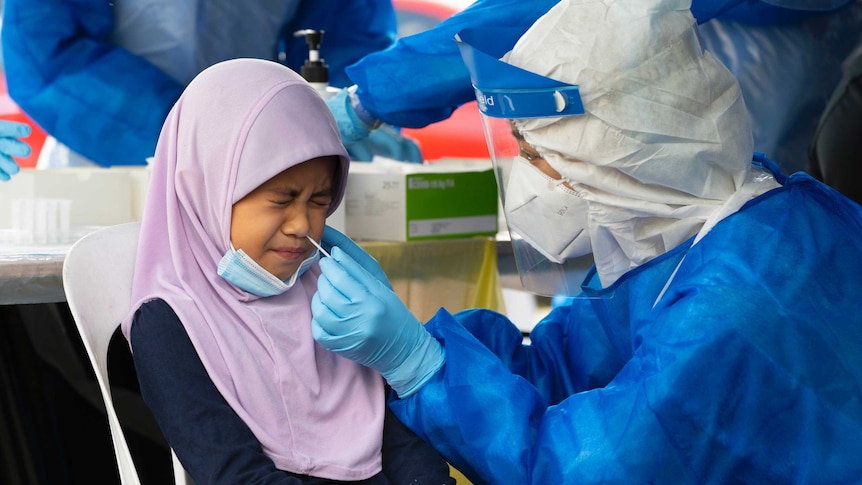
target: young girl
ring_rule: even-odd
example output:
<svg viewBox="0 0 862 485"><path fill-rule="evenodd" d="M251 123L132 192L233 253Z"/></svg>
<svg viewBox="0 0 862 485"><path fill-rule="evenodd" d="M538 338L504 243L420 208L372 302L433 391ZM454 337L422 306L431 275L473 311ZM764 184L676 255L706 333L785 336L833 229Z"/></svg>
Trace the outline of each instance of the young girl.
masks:
<svg viewBox="0 0 862 485"><path fill-rule="evenodd" d="M155 154L136 263L131 312L121 326L130 343L143 396L172 448L196 483L318 483L350 481L372 484L453 483L446 462L387 411L383 379L376 372L328 351L312 340L310 303L320 271L316 263L319 255L309 239L322 240L326 217L336 209L344 193L349 163L334 120L324 102L300 76L280 64L264 60L236 59L211 66L191 82L165 121Z"/></svg>

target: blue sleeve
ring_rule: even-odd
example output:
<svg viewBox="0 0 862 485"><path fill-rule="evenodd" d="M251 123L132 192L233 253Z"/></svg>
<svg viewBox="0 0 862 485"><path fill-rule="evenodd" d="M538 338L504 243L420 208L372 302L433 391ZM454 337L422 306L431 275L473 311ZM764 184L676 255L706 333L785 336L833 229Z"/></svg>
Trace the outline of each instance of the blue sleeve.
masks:
<svg viewBox="0 0 862 485"><path fill-rule="evenodd" d="M153 155L162 124L169 110L181 93L182 86L146 60L110 43L109 38L113 25L112 3L100 0L5 0L4 7L2 38L5 70L10 95L34 121L50 134L73 150L101 165L144 165L146 157Z"/></svg>
<svg viewBox="0 0 862 485"><path fill-rule="evenodd" d="M588 309L590 302L585 299L575 299L569 304L556 308L537 325L530 334L530 345L524 345L522 334L505 316L495 312L481 309L465 310L454 315L455 320L480 342L495 354L510 371L530 381L549 404L557 404L572 394L606 385L622 367L628 358L627 354L616 346L593 313ZM578 314L578 326L566 325L570 314Z"/></svg>
<svg viewBox="0 0 862 485"><path fill-rule="evenodd" d="M553 0L478 0L469 7L439 24L431 30L400 39L388 49L370 55L347 68L347 74L358 87L358 94L364 107L381 120L395 126L418 128L446 118L461 104L475 99L467 70L462 61L454 36L465 27L521 27L525 30L540 16L557 2Z"/></svg>
<svg viewBox="0 0 862 485"><path fill-rule="evenodd" d="M862 423L857 403L860 326L834 322L834 314L793 318L781 311L763 312L764 304L783 309L787 302L811 303L797 293L778 304L735 264L723 266L711 260L708 266L718 268L692 284L680 284L630 337L631 356L606 385L573 393L555 405L528 376L509 368L524 369L522 362L497 355L462 325L463 317L441 312L425 325L446 349L447 363L419 392L403 400L393 399L389 404L398 416L470 479L482 483L729 483L852 482L862 471L857 458L862 449ZM586 306L560 316L570 329L576 327ZM579 375L580 358L557 364L557 371ZM717 284L720 274L733 275L733 283ZM552 332L542 338L560 338ZM700 265L695 256L689 262Z"/></svg>
<svg viewBox="0 0 862 485"><path fill-rule="evenodd" d="M557 2L553 0L478 0L467 8L427 31L400 39L388 49L368 56L347 68L347 74L358 87L358 95L364 107L379 119L392 125L413 128L420 128L449 117L458 106L474 99L468 71L464 65L453 36L464 28L507 27L526 29ZM818 12L795 11L767 5L763 8L761 0L694 0L691 9L699 24L732 12L761 23L772 23L786 20L785 16L809 16ZM854 0L836 0L830 3L847 4ZM806 0L786 0L795 5Z"/></svg>
<svg viewBox="0 0 862 485"><path fill-rule="evenodd" d="M303 39L295 38L291 41L290 36L296 31L309 28L324 31L321 47L320 56L329 67L329 85L336 87L345 87L353 84L345 73L345 68L371 53L383 50L394 42L397 29L395 13L392 4L389 0L356 0L348 2L341 0L312 0L303 2L297 14L285 29L286 64L298 73L308 55L308 47Z"/></svg>
<svg viewBox="0 0 862 485"><path fill-rule="evenodd" d="M130 341L142 396L153 414L167 440L185 468L197 483L219 484L256 483L305 484L302 478L277 469L271 459L264 454L255 436L225 400L210 379L179 319L167 303L162 300L154 300L141 306L131 327Z"/></svg>
<svg viewBox="0 0 862 485"><path fill-rule="evenodd" d="M573 305L557 309L542 321L531 335L531 345L523 345L522 333L503 315L487 310L468 310L451 315L443 309L425 326L446 348L447 362L442 370L416 394L405 400L394 399L389 403L393 410L421 436L430 442L458 469L476 483L574 483L569 476L558 476L556 460L567 461L574 448L568 443L557 446L537 440L537 436L554 409L570 405L578 394L608 384L619 372L626 361L590 313L588 300L576 300ZM543 476L535 463L537 459L551 462L542 465L549 473ZM572 314L576 314L580 325L567 325Z"/></svg>

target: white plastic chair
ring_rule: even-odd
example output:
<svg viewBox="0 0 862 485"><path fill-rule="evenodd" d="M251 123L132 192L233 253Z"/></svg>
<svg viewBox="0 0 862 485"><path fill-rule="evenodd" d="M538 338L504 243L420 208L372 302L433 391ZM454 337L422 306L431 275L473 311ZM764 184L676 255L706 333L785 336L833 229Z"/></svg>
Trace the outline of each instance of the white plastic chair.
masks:
<svg viewBox="0 0 862 485"><path fill-rule="evenodd" d="M140 222L130 222L100 229L83 237L72 246L66 255L63 267L63 284L68 304L94 370L104 401L122 485L140 485L140 480L114 406L109 381L107 362L108 349L111 338L129 309L135 258L140 229ZM176 485L192 485L193 483L171 449L175 481Z"/></svg>

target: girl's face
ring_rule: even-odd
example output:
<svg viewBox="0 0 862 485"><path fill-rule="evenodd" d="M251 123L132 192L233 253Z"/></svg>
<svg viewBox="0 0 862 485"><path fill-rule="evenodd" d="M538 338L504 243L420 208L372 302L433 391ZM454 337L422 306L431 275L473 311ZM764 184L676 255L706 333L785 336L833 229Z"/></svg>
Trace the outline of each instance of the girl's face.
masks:
<svg viewBox="0 0 862 485"><path fill-rule="evenodd" d="M298 268L302 261L311 255L315 248L305 237L310 236L319 242L324 229L326 216L332 202L335 167L339 160L335 155L311 159L287 169L267 181L233 205L230 238L235 249L242 250L262 267L281 280L288 279Z"/></svg>

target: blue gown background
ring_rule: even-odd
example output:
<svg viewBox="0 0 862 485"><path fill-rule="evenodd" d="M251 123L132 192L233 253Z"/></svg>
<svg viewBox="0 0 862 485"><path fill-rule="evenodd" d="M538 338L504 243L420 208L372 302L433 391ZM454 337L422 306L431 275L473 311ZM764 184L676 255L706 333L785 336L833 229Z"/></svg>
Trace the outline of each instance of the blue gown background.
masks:
<svg viewBox="0 0 862 485"><path fill-rule="evenodd" d="M820 116L842 75L841 65L855 46L862 44L862 2L852 0L693 0L691 10L698 23L703 45L731 70L738 79L752 120L756 151L767 153L778 161L785 174L807 169L807 149ZM454 36L464 28L493 27L529 28L535 20L556 4L558 0L477 0L465 10L449 18L432 30L401 39L384 51L373 53L347 68L347 74L357 86L363 105L380 119L395 126L417 128L448 118L459 105L476 100L467 69L462 64Z"/></svg>
<svg viewBox="0 0 862 485"><path fill-rule="evenodd" d="M114 21L111 2L96 0L4 0L3 52L10 95L43 129L76 152L101 165L141 164L152 155L164 117L184 87L147 60L110 43ZM778 159L785 174L807 168L807 147L819 117L841 76L840 64L862 37L862 3L856 0L693 0L691 10L700 25L703 42L738 78L754 122L755 148ZM308 54L304 41L290 37L293 31L310 27L325 30L321 54L330 67L331 85L340 87L356 83L364 106L383 121L394 126L417 128L448 118L457 107L476 98L453 36L465 27L519 27L525 30L558 0L479 0L431 30L394 42L395 20L390 0L295 0L299 6L293 17L284 19L286 64L297 71ZM267 18L268 5L286 3L290 0L275 0L243 6L246 15ZM210 50L241 51L244 39L232 39L226 34L222 45L210 46ZM277 39L271 39L272 52L254 54L275 60ZM213 4L232 0L197 0L191 3ZM165 0L148 0L155 5L172 2ZM223 30L229 33L231 17Z"/></svg>
<svg viewBox="0 0 862 485"><path fill-rule="evenodd" d="M256 57L275 61L283 53L282 63L298 72L309 53L305 39L293 37L294 31L310 28L324 31L320 54L329 67L330 85L340 87L351 85L343 69L369 53L387 48L395 40L396 19L390 0L272 0L244 2L232 0L3 0L3 60L10 96L45 131L75 152L102 166L123 165L144 165L146 158L152 156L166 115L194 74L216 62L235 57ZM149 53L143 44L134 47L146 51L138 55L113 40L124 35L113 7L115 3L148 5L147 15L170 15L169 10L189 18L172 19L185 28L192 23L200 34L186 54L193 56L180 66L181 60L165 61L157 57L166 53L158 46L175 42L170 25L150 35L153 48ZM245 22L227 15L214 20L205 16L219 10L243 12ZM244 32L238 35L236 25L260 24L259 36L252 38ZM270 32L271 23L280 24L280 32ZM206 65L195 65L199 57L211 61ZM171 69L186 73L180 76L168 74ZM159 65L159 61L170 63L170 69ZM154 20L147 17L140 22L145 25ZM291 13L280 19L283 11Z"/></svg>
<svg viewBox="0 0 862 485"><path fill-rule="evenodd" d="M533 329L530 345L523 345L521 332L504 316L488 310L469 310L452 315L441 309L426 327L446 347L446 366L414 396L389 401L398 416L476 483L520 484L577 483L858 483L862 474L862 313L859 306L862 283L862 208L806 174L780 175L774 164L760 157L756 163L768 166L781 184L720 222L694 247L688 242L624 275L612 287L602 290L593 271L586 278L583 297L556 308ZM659 303L652 306L677 264L679 270Z"/></svg>

